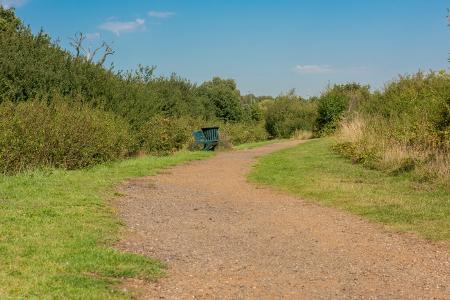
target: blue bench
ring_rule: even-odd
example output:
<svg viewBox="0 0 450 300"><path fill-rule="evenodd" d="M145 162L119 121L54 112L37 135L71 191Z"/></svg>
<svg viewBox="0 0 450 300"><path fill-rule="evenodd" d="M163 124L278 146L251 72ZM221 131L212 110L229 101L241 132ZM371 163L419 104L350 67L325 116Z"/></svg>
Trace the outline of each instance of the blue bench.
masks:
<svg viewBox="0 0 450 300"><path fill-rule="evenodd" d="M194 140L195 144L198 144L203 145L203 150L206 151L214 151L214 150L217 146L219 142L219 127L206 127L199 130L193 132Z"/></svg>

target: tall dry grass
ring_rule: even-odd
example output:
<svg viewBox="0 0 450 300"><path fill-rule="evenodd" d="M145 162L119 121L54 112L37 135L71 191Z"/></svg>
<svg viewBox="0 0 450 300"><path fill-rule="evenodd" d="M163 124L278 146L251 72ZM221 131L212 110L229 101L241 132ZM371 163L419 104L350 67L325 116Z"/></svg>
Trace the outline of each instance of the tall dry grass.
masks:
<svg viewBox="0 0 450 300"><path fill-rule="evenodd" d="M353 119L347 119L342 121L335 136L337 143L335 149L345 156L350 158L356 162L361 162L367 166L394 174L409 172L413 173L418 179L427 180L436 180L450 186L450 149L444 145L426 144L412 144L405 141L394 139L387 124L382 125L380 120L375 121L369 117L364 118L360 115L356 115Z"/></svg>

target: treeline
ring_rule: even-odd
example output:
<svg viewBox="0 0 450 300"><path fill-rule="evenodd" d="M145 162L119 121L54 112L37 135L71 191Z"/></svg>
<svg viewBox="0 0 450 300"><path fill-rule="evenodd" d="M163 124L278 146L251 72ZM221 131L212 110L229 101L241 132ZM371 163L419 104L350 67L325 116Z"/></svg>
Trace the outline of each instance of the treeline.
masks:
<svg viewBox="0 0 450 300"><path fill-rule="evenodd" d="M142 151L154 154L166 154L190 145L192 129L210 125L221 125L223 140L227 143L241 143L267 139L267 134L262 123L262 116L256 103L244 101L233 80L217 78L197 85L175 75L168 77L154 77L154 67L139 67L136 71L124 72L106 68L100 63L78 53L73 54L59 46L43 31L35 34L15 16L14 10L0 7L0 129L0 173L11 173L41 166L76 168L123 157Z"/></svg>

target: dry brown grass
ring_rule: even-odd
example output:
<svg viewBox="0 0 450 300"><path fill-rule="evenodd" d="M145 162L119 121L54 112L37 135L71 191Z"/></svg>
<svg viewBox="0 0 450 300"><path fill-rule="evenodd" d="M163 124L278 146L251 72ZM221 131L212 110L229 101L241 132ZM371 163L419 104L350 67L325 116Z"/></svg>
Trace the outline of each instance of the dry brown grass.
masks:
<svg viewBox="0 0 450 300"><path fill-rule="evenodd" d="M309 139L313 137L313 133L312 131L304 130L296 130L293 135L293 139L304 140L305 140Z"/></svg>
<svg viewBox="0 0 450 300"><path fill-rule="evenodd" d="M434 145L425 146L409 145L405 142L394 140L390 138L389 131L384 129L384 126L370 126L366 124L375 124L374 119L369 122L365 120L357 114L354 118L343 120L335 135L335 140L339 143L351 143L354 148L355 153L347 153L351 156L356 154L363 157L364 153L376 152L376 160L370 164L378 169L390 172L409 171L413 171L421 178L430 178L446 184L450 183L450 150L444 147L437 147Z"/></svg>
<svg viewBox="0 0 450 300"><path fill-rule="evenodd" d="M364 121L360 116L356 115L355 117L351 119L347 119L342 121L336 135L336 137L340 140L344 142L348 142L355 143L361 140L362 139L365 127L365 123Z"/></svg>

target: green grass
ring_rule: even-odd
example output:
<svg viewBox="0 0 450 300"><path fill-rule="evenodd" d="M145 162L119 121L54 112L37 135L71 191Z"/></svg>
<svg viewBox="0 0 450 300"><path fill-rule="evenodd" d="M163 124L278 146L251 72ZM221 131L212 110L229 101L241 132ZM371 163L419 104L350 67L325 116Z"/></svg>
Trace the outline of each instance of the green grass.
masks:
<svg viewBox="0 0 450 300"><path fill-rule="evenodd" d="M375 221L390 225L398 230L418 233L422 236L429 239L450 241L450 191L446 187L421 184L414 181L406 174L395 176L391 176L379 171L367 169L359 165L354 164L332 152L330 148L333 142L328 139L318 139L295 147L270 154L261 158L249 177L252 181L273 186L300 196L308 200L343 209Z"/></svg>
<svg viewBox="0 0 450 300"><path fill-rule="evenodd" d="M151 175L164 168L187 161L205 158L212 154L202 152L183 152L167 157L152 157L138 158L101 165L88 169L75 171L53 170L35 172L13 176L0 176L0 298L44 298L113 299L130 297L114 287L122 277L135 277L150 280L155 280L164 274L164 265L156 260L115 250L110 246L119 238L120 223L108 202L115 194L115 186L127 178Z"/></svg>
<svg viewBox="0 0 450 300"><path fill-rule="evenodd" d="M275 140L269 140L257 142L247 143L238 145L233 147L233 149L238 150L244 150L253 149L262 146L275 143L282 141L283 140L277 139L273 139Z"/></svg>

